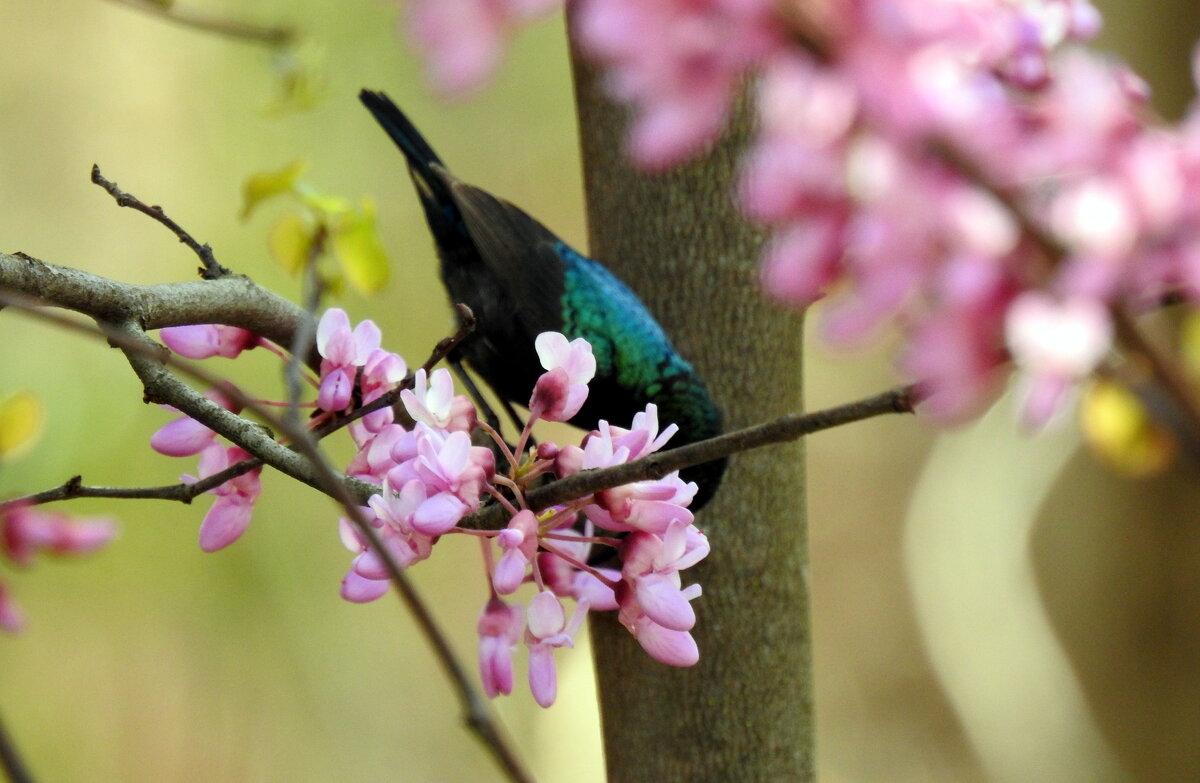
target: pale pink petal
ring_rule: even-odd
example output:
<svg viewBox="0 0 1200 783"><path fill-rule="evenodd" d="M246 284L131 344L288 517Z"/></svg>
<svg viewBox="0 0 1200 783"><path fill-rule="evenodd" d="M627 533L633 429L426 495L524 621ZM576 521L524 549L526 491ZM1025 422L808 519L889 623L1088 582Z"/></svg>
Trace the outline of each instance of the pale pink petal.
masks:
<svg viewBox="0 0 1200 783"><path fill-rule="evenodd" d="M643 649L654 659L671 666L686 667L694 665L699 659L699 650L692 636L687 631L671 630L647 620L638 627L636 638Z"/></svg>
<svg viewBox="0 0 1200 783"><path fill-rule="evenodd" d="M219 338L214 325L208 324L171 327L165 327L159 331L159 336L172 351L187 358L198 359L210 358L218 353Z"/></svg>
<svg viewBox="0 0 1200 783"><path fill-rule="evenodd" d="M219 496L205 516L200 529L199 540L201 549L206 552L215 552L233 543L245 532L251 520L254 505L236 496Z"/></svg>
<svg viewBox="0 0 1200 783"><path fill-rule="evenodd" d="M387 593L391 584L385 580L377 580L367 579L352 571L347 573L342 582L340 594L344 600L357 603L365 603L373 601Z"/></svg>
<svg viewBox="0 0 1200 783"><path fill-rule="evenodd" d="M684 631L690 630L695 625L695 614L690 603L683 595L676 580L660 574L650 574L638 580L636 590L638 602L649 618L660 625L673 630Z"/></svg>
<svg viewBox="0 0 1200 783"><path fill-rule="evenodd" d="M562 631L566 622L565 613L559 600L551 591L542 591L533 596L530 602L527 613L527 626L531 634L540 639L549 637Z"/></svg>
<svg viewBox="0 0 1200 783"><path fill-rule="evenodd" d="M412 516L411 523L413 529L425 535L434 536L442 535L454 527L470 509L454 494L447 492L440 492L421 503Z"/></svg>
<svg viewBox="0 0 1200 783"><path fill-rule="evenodd" d="M318 405L322 410L334 412L346 410L352 398L353 388L353 379L340 366L322 378L318 393Z"/></svg>
<svg viewBox="0 0 1200 783"><path fill-rule="evenodd" d="M551 706L556 699L557 687L556 669L551 647L544 645L533 645L529 651L529 667L528 671L530 690L535 700L540 706L545 708Z"/></svg>
<svg viewBox="0 0 1200 783"><path fill-rule="evenodd" d="M332 336L336 333L350 331L350 324L348 316L345 311L340 308L329 308L322 316L318 323L316 335L316 342L319 353L328 358L325 350Z"/></svg>
<svg viewBox="0 0 1200 783"><path fill-rule="evenodd" d="M156 451L167 456L179 457L199 454L216 436L212 430L187 416L172 421L157 430L151 438L150 445Z"/></svg>

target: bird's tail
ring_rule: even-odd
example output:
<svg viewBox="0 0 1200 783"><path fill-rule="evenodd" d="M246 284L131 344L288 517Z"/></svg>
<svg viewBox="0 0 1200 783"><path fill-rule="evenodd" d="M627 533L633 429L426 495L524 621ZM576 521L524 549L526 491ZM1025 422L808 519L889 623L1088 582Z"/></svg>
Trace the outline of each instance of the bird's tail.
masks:
<svg viewBox="0 0 1200 783"><path fill-rule="evenodd" d="M429 197L441 204L452 203L451 195L448 187L432 169L433 164L443 168L442 161L423 136L393 101L385 93L364 89L359 92L360 100L403 153L419 188Z"/></svg>

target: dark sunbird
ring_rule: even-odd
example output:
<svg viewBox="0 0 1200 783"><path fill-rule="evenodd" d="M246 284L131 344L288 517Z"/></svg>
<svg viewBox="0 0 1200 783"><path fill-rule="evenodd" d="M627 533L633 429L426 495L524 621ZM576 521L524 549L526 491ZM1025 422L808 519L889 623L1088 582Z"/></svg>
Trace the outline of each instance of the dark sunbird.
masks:
<svg viewBox="0 0 1200 783"><path fill-rule="evenodd" d="M586 402L570 424L592 430L602 418L617 426L629 426L634 414L655 402L662 427L674 422L680 429L668 445L680 446L721 434L721 414L692 366L676 352L665 333L635 294L605 267L579 253L520 208L455 178L404 113L384 93L362 90L359 98L404 154L440 258L440 275L452 302L466 303L477 317L476 330L460 345L462 359L503 399L525 405L542 370L534 346L535 337L543 331L558 331L572 339L583 337L592 345L598 368ZM681 476L700 487L691 507L698 510L714 495L725 469L725 459L683 469Z"/></svg>

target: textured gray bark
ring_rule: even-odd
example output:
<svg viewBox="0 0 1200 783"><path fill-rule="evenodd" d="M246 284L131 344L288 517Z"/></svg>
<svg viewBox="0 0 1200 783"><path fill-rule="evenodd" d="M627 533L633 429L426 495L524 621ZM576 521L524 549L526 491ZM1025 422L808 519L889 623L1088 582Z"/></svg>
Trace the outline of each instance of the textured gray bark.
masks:
<svg viewBox="0 0 1200 783"><path fill-rule="evenodd" d="M695 603L701 662L689 669L672 669L650 659L611 615L594 617L592 625L609 780L613 783L652 781L804 781L813 779L812 677L809 623L803 446L793 442L732 457L722 490L696 520L714 547L706 561L685 573L685 581L700 581L705 592ZM592 254L634 287L669 333L678 349L698 368L725 413L727 430L802 409L800 319L765 302L756 291L756 261L762 238L738 216L730 197L739 148L746 135L746 116L739 117L734 133L703 159L659 177L632 171L622 154L627 115L600 96L592 71L575 57L575 74Z"/></svg>

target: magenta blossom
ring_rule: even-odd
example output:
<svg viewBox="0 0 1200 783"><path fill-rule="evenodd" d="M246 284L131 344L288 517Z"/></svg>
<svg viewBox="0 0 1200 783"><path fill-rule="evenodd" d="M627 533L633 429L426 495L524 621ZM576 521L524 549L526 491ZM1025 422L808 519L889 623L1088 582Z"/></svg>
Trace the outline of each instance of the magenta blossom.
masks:
<svg viewBox="0 0 1200 783"><path fill-rule="evenodd" d="M531 417L555 421L567 421L577 414L588 396L587 384L595 377L596 363L590 344L581 338L570 341L558 332L543 332L536 337L535 344L542 366L548 371L537 380L529 406Z"/></svg>
<svg viewBox="0 0 1200 783"><path fill-rule="evenodd" d="M524 626L524 622L520 608L506 604L497 597L491 597L477 623L477 632L480 638L479 653L480 674L485 693L492 699L501 694L510 694L513 686L513 676L512 655Z"/></svg>
<svg viewBox="0 0 1200 783"><path fill-rule="evenodd" d="M373 321L367 320L360 323L352 331L347 314L339 308L329 308L318 322L316 341L318 351L323 358L320 369L321 381L318 396L318 405L322 410L334 412L345 410L351 401L358 368L364 366L373 353L379 348L381 337L380 331Z"/></svg>
<svg viewBox="0 0 1200 783"><path fill-rule="evenodd" d="M242 351L256 347L260 341L256 334L240 328L216 324L202 324L162 328L159 333L161 339L172 351L187 358L202 359L218 356L235 359Z"/></svg>
<svg viewBox="0 0 1200 783"><path fill-rule="evenodd" d="M1106 355L1113 339L1113 326L1107 310L1092 300L1076 299L1059 302L1040 292L1027 292L1017 299L1009 309L1006 329L1009 347L1018 366L1023 370L1021 386L1025 425L1035 429L1046 425L1062 406L1065 397L1078 381L1090 373Z"/></svg>
<svg viewBox="0 0 1200 783"><path fill-rule="evenodd" d="M709 545L704 534L688 523L677 521L670 524L663 536L646 533L634 533L627 537L622 546L622 578L631 589L625 595L625 602L634 601L651 620L667 628L683 631L690 630L696 620L689 602L700 594L699 584L682 589L679 572L697 563L709 553Z"/></svg>
<svg viewBox="0 0 1200 783"><path fill-rule="evenodd" d="M476 409L467 397L454 394L453 381L449 371L444 368L436 370L427 378L424 368L416 370L413 389L401 391L401 399L409 415L414 421L423 423L431 427L454 431L468 432L474 428L476 419Z"/></svg>
<svg viewBox="0 0 1200 783"><path fill-rule="evenodd" d="M11 597L7 584L0 582L0 630L13 634L18 633L24 628L26 621L24 613Z"/></svg>
<svg viewBox="0 0 1200 783"><path fill-rule="evenodd" d="M199 542L202 550L211 553L232 544L244 533L250 523L254 504L261 492L261 466L223 483L208 492L218 496L202 521L199 533ZM198 471L202 479L220 472L239 462L250 459L250 455L240 448L213 443L201 452ZM186 475L183 480L190 483L196 480Z"/></svg>
<svg viewBox="0 0 1200 783"><path fill-rule="evenodd" d="M92 552L106 545L116 534L115 522L109 517L76 518L65 513L43 511L27 505L14 505L0 512L0 553L19 566L31 565L35 557L42 552L54 555L76 555Z"/></svg>
<svg viewBox="0 0 1200 783"><path fill-rule="evenodd" d="M509 34L519 23L547 12L560 5L562 0L411 0L408 20L409 35L414 45L425 57L428 77L440 91L460 94L477 88L489 79L499 63Z"/></svg>
<svg viewBox="0 0 1200 783"><path fill-rule="evenodd" d="M541 707L549 707L555 701L557 690L557 680L553 652L556 647L573 647L573 637L580 628L588 610L587 601L578 603L569 624L559 599L551 591L545 590L532 597L528 610L525 642L529 649L529 685L535 700Z"/></svg>
<svg viewBox="0 0 1200 783"><path fill-rule="evenodd" d="M492 578L494 588L500 595L507 595L515 592L524 579L526 570L536 554L538 547L538 520L530 510L522 510L513 516L506 528L499 533L497 540L504 553L495 567Z"/></svg>
<svg viewBox="0 0 1200 783"><path fill-rule="evenodd" d="M167 456L180 457L198 454L215 441L216 433L204 425L187 415L183 415L163 426L152 435L150 445L156 451ZM240 413L240 408L227 395L216 389L204 393L204 396L226 410L236 413ZM163 406L169 410L176 411L168 406Z"/></svg>
<svg viewBox="0 0 1200 783"><path fill-rule="evenodd" d="M407 366L403 358L397 354L380 349L376 349L369 354L363 366L360 381L363 405L371 403L393 389L397 385L407 376ZM394 421L391 407L385 407L366 415L354 425L361 424L362 428L373 434Z"/></svg>

